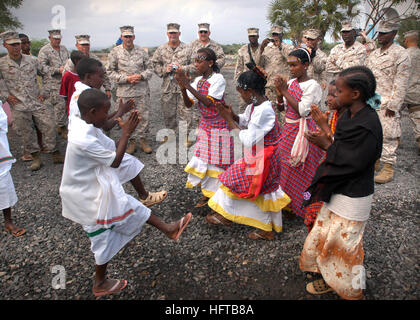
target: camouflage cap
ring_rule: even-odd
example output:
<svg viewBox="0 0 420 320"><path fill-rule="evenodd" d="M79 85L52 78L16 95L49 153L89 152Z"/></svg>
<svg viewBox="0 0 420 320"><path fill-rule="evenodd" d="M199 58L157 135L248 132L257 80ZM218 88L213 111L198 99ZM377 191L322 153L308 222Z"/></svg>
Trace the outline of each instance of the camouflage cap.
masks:
<svg viewBox="0 0 420 320"><path fill-rule="evenodd" d="M209 26L210 28L210 24L208 23L200 23L199 25L198 23L199 30L197 31L208 31L208 32L210 31Z"/></svg>
<svg viewBox="0 0 420 320"><path fill-rule="evenodd" d="M123 36L134 36L134 27L132 26L122 26L123 27L120 27L122 37Z"/></svg>
<svg viewBox="0 0 420 320"><path fill-rule="evenodd" d="M1 39L7 44L12 44L21 43L21 41L17 32L10 30L8 30L0 34Z"/></svg>
<svg viewBox="0 0 420 320"><path fill-rule="evenodd" d="M81 45L86 44L90 44L90 36L88 35L76 35L75 38L76 38L76 42Z"/></svg>
<svg viewBox="0 0 420 320"><path fill-rule="evenodd" d="M417 30L411 30L409 31L405 33L404 32L404 36L403 34L404 38L413 37L417 37L418 39L419 35L419 31Z"/></svg>
<svg viewBox="0 0 420 320"><path fill-rule="evenodd" d="M310 39L316 39L320 37L320 31L317 29L308 29L303 31L303 37Z"/></svg>
<svg viewBox="0 0 420 320"><path fill-rule="evenodd" d="M350 31L354 30L354 27L351 21L344 21L341 25L341 32L346 31Z"/></svg>
<svg viewBox="0 0 420 320"><path fill-rule="evenodd" d="M53 29L55 30L48 30L50 36L55 39L60 39L62 38L61 34L61 30L57 29Z"/></svg>
<svg viewBox="0 0 420 320"><path fill-rule="evenodd" d="M176 23L171 23L167 24L167 32L180 32L180 25Z"/></svg>
<svg viewBox="0 0 420 320"><path fill-rule="evenodd" d="M388 33L393 31L397 31L399 27L399 24L391 20L381 20L378 25L377 32L384 33Z"/></svg>
<svg viewBox="0 0 420 320"><path fill-rule="evenodd" d="M259 36L259 29L257 28L249 28L247 29L248 33L248 36Z"/></svg>
<svg viewBox="0 0 420 320"><path fill-rule="evenodd" d="M283 34L283 27L281 26L276 25L274 26L273 26L271 30L271 34L275 33L279 34Z"/></svg>

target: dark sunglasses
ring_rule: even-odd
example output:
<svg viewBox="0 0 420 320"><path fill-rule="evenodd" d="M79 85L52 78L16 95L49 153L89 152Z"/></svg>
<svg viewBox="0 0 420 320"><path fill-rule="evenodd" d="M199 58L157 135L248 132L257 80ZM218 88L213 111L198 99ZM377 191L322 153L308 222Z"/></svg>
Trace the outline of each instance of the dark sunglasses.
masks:
<svg viewBox="0 0 420 320"><path fill-rule="evenodd" d="M208 33L208 31L207 31L201 30L203 31L199 31L199 33Z"/></svg>
<svg viewBox="0 0 420 320"><path fill-rule="evenodd" d="M128 35L126 35L122 37L126 38L132 38L134 36Z"/></svg>

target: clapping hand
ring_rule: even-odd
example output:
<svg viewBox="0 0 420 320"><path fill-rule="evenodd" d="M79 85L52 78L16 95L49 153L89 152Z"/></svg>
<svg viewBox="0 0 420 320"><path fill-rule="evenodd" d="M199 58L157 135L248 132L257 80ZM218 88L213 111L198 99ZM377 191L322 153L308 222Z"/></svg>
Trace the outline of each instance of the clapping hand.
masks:
<svg viewBox="0 0 420 320"><path fill-rule="evenodd" d="M229 120L233 119L233 115L232 106L221 104L223 103L217 102L216 101L215 105L218 110L219 114L226 120Z"/></svg>
<svg viewBox="0 0 420 320"><path fill-rule="evenodd" d="M185 72L182 68L178 68L175 73L174 77L178 83L181 89L185 89L188 84L189 84L189 80Z"/></svg>
<svg viewBox="0 0 420 320"><path fill-rule="evenodd" d="M116 120L117 120L123 132L123 134L130 136L134 131L138 124L141 119L137 110L133 110L135 111L131 111L131 113L127 120L124 123L121 118L117 118Z"/></svg>
<svg viewBox="0 0 420 320"><path fill-rule="evenodd" d="M132 110L133 109L135 105L135 101L134 99L130 99L124 103L123 103L122 99L120 99L119 104L119 110L121 113L121 115L123 115L128 112Z"/></svg>
<svg viewBox="0 0 420 320"><path fill-rule="evenodd" d="M287 91L288 87L287 84L287 80L281 75L279 74L275 76L274 81L275 88L278 96L283 96L285 91Z"/></svg>
<svg viewBox="0 0 420 320"><path fill-rule="evenodd" d="M314 120L318 127L322 129L323 130L328 132L328 125L329 111L327 111L324 113L320 110L318 106L314 104L312 104L311 107L311 115L313 120Z"/></svg>
<svg viewBox="0 0 420 320"><path fill-rule="evenodd" d="M305 138L311 143L319 147L324 150L327 150L328 148L331 144L333 140L331 135L326 133L322 130L318 130L314 132L310 131L306 133L304 133Z"/></svg>

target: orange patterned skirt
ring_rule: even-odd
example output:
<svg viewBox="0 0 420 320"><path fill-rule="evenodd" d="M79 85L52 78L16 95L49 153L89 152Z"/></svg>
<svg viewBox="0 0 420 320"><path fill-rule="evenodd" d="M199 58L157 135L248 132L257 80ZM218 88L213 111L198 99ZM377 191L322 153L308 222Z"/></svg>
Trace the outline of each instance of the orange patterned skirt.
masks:
<svg viewBox="0 0 420 320"><path fill-rule="evenodd" d="M363 264L364 254L362 240L366 222L353 221L343 218L328 210L324 203L320 211L312 229L306 238L299 262L301 271L321 273L325 281L342 299L357 300L363 297L362 290L365 284L360 281L365 279L361 273L364 272Z"/></svg>

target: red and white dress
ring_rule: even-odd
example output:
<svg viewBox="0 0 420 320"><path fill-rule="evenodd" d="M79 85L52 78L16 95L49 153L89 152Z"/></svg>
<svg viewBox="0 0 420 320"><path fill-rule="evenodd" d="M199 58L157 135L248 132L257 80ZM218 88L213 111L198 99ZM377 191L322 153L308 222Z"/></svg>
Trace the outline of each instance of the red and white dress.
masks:
<svg viewBox="0 0 420 320"><path fill-rule="evenodd" d="M244 158L237 161L218 177L221 185L215 194L209 201L209 206L215 211L233 222L248 225L266 231L282 232L282 216L281 211L290 201L289 197L283 191L279 184L280 178L280 155L279 144L281 133L281 129L270 101L267 101L258 106L248 105L244 113L239 115L239 126L246 129L240 131L239 138L244 147Z"/></svg>
<svg viewBox="0 0 420 320"><path fill-rule="evenodd" d="M288 91L298 102L299 112L296 112L294 108L287 104L286 98L285 101L286 107L285 122L282 132L280 144L280 162L281 160L280 184L283 189L291 199L289 207L295 214L301 217L305 217L305 209L301 208L305 190L308 188L323 156L325 151L303 139L307 147L304 160L296 165L291 156L291 151L299 132L300 125L303 120L307 123L305 130L316 131L317 127L310 115L310 105L313 104L319 105L322 97L322 90L319 84L313 79L299 83L297 79L293 79L288 82Z"/></svg>
<svg viewBox="0 0 420 320"><path fill-rule="evenodd" d="M198 106L201 116L198 128L198 133L193 156L184 170L189 173L186 185L187 188L192 188L200 184L203 195L209 198L214 195L220 184L218 180L219 175L225 171L234 161L233 137L231 135L231 130L228 124L220 115L217 109L214 105L207 107L199 101L188 91L188 95L194 102L198 102ZM210 97L215 101L223 101L226 82L223 76L219 73L214 73L206 79L201 76L196 78L191 85L194 88L202 95Z"/></svg>

